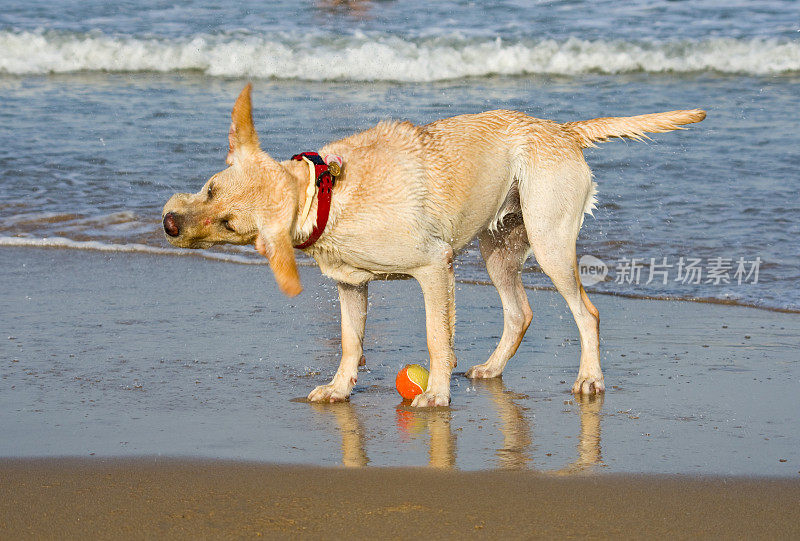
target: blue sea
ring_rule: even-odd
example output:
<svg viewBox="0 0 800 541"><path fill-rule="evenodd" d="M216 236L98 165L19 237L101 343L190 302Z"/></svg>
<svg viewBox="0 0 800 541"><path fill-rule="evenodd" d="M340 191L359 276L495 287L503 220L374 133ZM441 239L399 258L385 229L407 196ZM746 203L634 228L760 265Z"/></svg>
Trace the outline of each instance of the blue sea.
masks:
<svg viewBox="0 0 800 541"><path fill-rule="evenodd" d="M647 143L615 141L585 152L599 186L599 207L585 222L577 252L601 260L606 277L587 289L614 294L732 303L800 312L800 134L800 3L788 0L740 1L511 1L491 3L464 1L273 1L221 2L4 0L0 15L0 245L179 254L164 241L159 211L172 192L197 190L208 177L224 167L231 104L247 80L254 83L255 119L264 149L280 160L393 117L423 124L442 117L500 108L518 109L536 117L565 121L693 108L707 109L709 118L685 131L656 135ZM469 246L459 257L458 280L476 282L488 281L476 244ZM196 255L241 264L264 264L251 247L214 249ZM549 281L530 260L523 277L530 287L548 287Z"/></svg>

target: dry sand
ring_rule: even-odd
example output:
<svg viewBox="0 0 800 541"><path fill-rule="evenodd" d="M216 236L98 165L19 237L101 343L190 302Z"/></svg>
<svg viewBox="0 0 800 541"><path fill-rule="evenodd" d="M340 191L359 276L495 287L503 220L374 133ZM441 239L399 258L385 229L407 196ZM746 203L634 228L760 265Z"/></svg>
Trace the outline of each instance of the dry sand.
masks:
<svg viewBox="0 0 800 541"><path fill-rule="evenodd" d="M646 476L599 476L559 477L527 472L449 472L419 469L333 469L269 466L245 463L153 459L121 460L53 459L49 460L7 460L0 462L0 534L4 539L169 538L173 539L222 538L407 538L423 536L429 539L468 536L511 538L621 537L628 538L726 538L797 539L800 534L800 481Z"/></svg>

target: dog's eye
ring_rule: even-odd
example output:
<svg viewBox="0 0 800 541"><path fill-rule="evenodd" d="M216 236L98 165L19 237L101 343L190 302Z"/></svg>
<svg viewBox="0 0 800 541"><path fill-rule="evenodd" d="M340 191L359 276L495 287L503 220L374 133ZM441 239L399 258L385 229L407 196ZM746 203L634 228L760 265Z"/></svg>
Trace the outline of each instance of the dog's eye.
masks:
<svg viewBox="0 0 800 541"><path fill-rule="evenodd" d="M214 186L210 185L207 190L207 197L209 200L212 199L213 195L213 187Z"/></svg>
<svg viewBox="0 0 800 541"><path fill-rule="evenodd" d="M231 225L229 221L230 220L222 220L221 222L222 224L227 230L235 233L236 231Z"/></svg>

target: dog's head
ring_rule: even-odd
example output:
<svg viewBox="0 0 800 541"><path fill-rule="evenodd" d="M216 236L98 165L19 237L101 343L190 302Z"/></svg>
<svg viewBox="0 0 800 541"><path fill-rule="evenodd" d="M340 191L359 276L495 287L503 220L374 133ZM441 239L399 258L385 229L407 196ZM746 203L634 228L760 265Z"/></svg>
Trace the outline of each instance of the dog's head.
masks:
<svg viewBox="0 0 800 541"><path fill-rule="evenodd" d="M247 84L234 104L229 135L229 150L226 160L228 168L212 176L196 194L179 193L172 196L162 211L163 226L167 240L175 246L187 248L206 248L218 244L255 244L258 251L267 257L279 286L284 293L291 296L297 295L302 290L295 262L291 236L297 212L298 191L297 184L283 166L261 150L251 114L251 85Z"/></svg>

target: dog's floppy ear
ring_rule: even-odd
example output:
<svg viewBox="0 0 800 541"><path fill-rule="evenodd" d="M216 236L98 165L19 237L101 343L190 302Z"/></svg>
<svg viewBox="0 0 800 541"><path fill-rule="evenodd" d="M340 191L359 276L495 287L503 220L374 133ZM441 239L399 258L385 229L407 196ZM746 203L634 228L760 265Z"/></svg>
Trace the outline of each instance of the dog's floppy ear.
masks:
<svg viewBox="0 0 800 541"><path fill-rule="evenodd" d="M256 250L268 259L271 268L278 286L285 295L293 297L299 294L303 289L300 280L295 259L292 242L288 232L268 232L259 226L259 233L255 243Z"/></svg>
<svg viewBox="0 0 800 541"><path fill-rule="evenodd" d="M248 83L241 92L234 105L232 113L232 121L229 133L229 151L226 158L226 162L229 166L233 165L235 160L245 155L249 155L257 152L260 148L257 134L253 123L252 114L251 92L252 84Z"/></svg>

